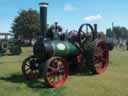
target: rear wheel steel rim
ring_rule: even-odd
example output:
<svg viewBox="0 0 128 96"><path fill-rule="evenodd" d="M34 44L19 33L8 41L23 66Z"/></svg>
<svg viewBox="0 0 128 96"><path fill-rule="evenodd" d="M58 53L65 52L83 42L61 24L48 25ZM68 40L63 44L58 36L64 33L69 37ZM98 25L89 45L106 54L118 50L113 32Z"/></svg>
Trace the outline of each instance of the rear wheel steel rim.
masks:
<svg viewBox="0 0 128 96"><path fill-rule="evenodd" d="M107 49L106 43L102 42L101 42L97 45L96 50L95 56L95 60L96 64L95 62L96 73L99 74L104 73L106 70L108 66L109 54L108 47Z"/></svg>
<svg viewBox="0 0 128 96"><path fill-rule="evenodd" d="M50 86L55 87L59 87L63 85L67 78L68 77L68 73L66 61L62 58L53 58L52 60L48 61L47 68L46 76L47 82L48 82Z"/></svg>
<svg viewBox="0 0 128 96"><path fill-rule="evenodd" d="M31 80L35 80L40 78L41 76L41 74L39 68L39 61L38 63L36 58L32 56L32 57L27 58L23 63L22 68L23 73L26 78L26 79ZM36 65L35 63L33 67L32 62L32 61L36 63Z"/></svg>

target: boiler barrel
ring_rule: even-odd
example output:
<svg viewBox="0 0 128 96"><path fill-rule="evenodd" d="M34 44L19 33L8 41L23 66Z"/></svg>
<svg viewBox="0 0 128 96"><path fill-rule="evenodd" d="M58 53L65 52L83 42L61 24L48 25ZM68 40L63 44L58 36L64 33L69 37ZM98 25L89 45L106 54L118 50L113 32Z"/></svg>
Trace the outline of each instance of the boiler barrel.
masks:
<svg viewBox="0 0 128 96"><path fill-rule="evenodd" d="M66 41L55 40L51 41L46 41L41 40L37 41L34 47L34 55L38 58L44 60L45 60L53 56L67 57L68 56L77 56L79 53L79 49L76 45Z"/></svg>
<svg viewBox="0 0 128 96"><path fill-rule="evenodd" d="M79 51L77 47L78 46L76 46L73 44L69 42L64 41L60 41L56 40L57 41L52 41L51 44L52 44L53 52L52 56L76 56L77 55Z"/></svg>

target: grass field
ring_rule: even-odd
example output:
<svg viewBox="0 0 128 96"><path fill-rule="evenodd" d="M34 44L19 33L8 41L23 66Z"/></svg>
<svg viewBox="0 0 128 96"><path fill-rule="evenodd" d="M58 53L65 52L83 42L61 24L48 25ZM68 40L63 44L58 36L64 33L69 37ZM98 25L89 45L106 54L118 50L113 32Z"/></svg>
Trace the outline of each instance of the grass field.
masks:
<svg viewBox="0 0 128 96"><path fill-rule="evenodd" d="M23 53L19 56L4 56L0 57L0 96L128 96L128 52L120 49L116 50L118 49L113 50L110 54L110 62L108 70L103 74L102 75L90 76L69 76L69 77L65 84L60 88L45 88L43 83L39 81L28 81L24 80L24 79L21 72L21 65L23 60L28 56L32 54L32 49L30 48L23 48Z"/></svg>

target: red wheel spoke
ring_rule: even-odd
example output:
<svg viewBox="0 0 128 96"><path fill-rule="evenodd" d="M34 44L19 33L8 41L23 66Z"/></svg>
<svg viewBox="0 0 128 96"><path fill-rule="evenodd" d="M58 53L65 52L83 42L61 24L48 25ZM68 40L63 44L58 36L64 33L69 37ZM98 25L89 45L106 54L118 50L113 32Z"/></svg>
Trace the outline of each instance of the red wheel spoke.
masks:
<svg viewBox="0 0 128 96"><path fill-rule="evenodd" d="M47 68L54 72L58 71L57 70L57 68L54 68L50 66Z"/></svg>
<svg viewBox="0 0 128 96"><path fill-rule="evenodd" d="M57 70L59 70L63 68L65 66L61 64L62 65L58 65Z"/></svg>

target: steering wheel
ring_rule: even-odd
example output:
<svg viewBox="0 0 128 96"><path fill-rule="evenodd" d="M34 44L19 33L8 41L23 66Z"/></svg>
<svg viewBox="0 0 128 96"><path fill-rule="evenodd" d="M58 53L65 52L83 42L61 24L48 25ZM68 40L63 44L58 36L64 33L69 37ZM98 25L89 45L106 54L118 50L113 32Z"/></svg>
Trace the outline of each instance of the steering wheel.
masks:
<svg viewBox="0 0 128 96"><path fill-rule="evenodd" d="M86 24L82 24L79 29L78 31L79 45L82 47L84 43L88 40L92 41L93 39L93 34L95 31L95 29L93 29L92 25L85 23ZM86 27L86 31L83 31L83 28ZM89 27L91 32L89 34L88 29Z"/></svg>

